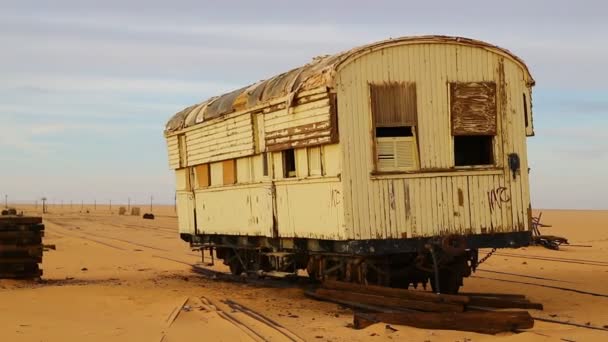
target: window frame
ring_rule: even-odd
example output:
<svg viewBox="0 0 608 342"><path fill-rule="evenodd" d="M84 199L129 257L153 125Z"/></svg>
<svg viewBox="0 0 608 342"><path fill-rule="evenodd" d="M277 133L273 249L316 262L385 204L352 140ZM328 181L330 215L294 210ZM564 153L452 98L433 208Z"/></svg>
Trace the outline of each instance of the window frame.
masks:
<svg viewBox="0 0 608 342"><path fill-rule="evenodd" d="M373 168L373 174L410 173L420 171L420 159L418 139L418 104L416 82L385 82L380 84L368 83L368 89L370 108L371 124L372 128L371 132L372 146ZM401 117L402 122L393 124L383 124L379 127L377 112L381 106L374 98L375 92L380 90L373 90L375 86L383 87L398 86L405 87L400 91L412 91L409 95L409 99L414 101L409 108L414 110L414 114L403 114L405 118ZM414 165L409 167L380 168L379 164L378 139L385 138L402 138L413 143L412 149ZM384 127L408 127L411 131L411 135L388 137L378 137L377 129ZM388 91L390 96L390 91L396 91L393 89ZM393 102L393 107L396 105Z"/></svg>
<svg viewBox="0 0 608 342"><path fill-rule="evenodd" d="M294 148L289 148L291 149L286 149L281 152L282 158L282 167L283 179L297 178L297 163L296 152ZM288 167L288 159L287 154L290 154L291 156L293 166L293 170L288 170L287 165Z"/></svg>
<svg viewBox="0 0 608 342"><path fill-rule="evenodd" d="M471 169L483 169L494 168L498 166L499 157L497 154L498 150L496 145L496 141L499 131L498 89L496 81L475 81L471 82L455 81L447 83L449 119L451 138L451 149L452 165L454 169L462 170ZM454 96L455 90L454 86L458 85L462 86L467 85L484 85L492 90L494 110L493 117L494 129L489 132L479 132L457 133L454 123ZM491 140L489 145L491 149L491 164L456 165L456 137L466 137L469 136L489 136Z"/></svg>

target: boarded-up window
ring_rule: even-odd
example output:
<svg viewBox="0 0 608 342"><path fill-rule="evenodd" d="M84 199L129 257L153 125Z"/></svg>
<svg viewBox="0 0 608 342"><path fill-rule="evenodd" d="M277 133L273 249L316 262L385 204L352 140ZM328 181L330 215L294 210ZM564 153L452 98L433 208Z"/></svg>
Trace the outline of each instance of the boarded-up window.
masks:
<svg viewBox="0 0 608 342"><path fill-rule="evenodd" d="M227 160L222 162L223 176L223 185L235 184L236 182L236 164L234 159L230 159L232 160Z"/></svg>
<svg viewBox="0 0 608 342"><path fill-rule="evenodd" d="M391 82L393 83L375 84L370 84L370 93L372 109L376 127L414 126L417 124L417 111L416 90L415 83L401 83Z"/></svg>
<svg viewBox="0 0 608 342"><path fill-rule="evenodd" d="M461 135L496 135L497 129L496 87L495 82L476 82L464 83L458 82L456 83L450 83L450 108L452 123L452 135L456 136Z"/></svg>
<svg viewBox="0 0 608 342"><path fill-rule="evenodd" d="M393 83L370 84L370 91L371 107L375 128L375 145L376 165L377 171L405 171L417 168L418 163L416 138L417 112L416 88L415 83Z"/></svg>
<svg viewBox="0 0 608 342"><path fill-rule="evenodd" d="M209 168L209 164L201 164L203 165L198 165L195 167L196 177L199 189L200 188L204 188L209 186L211 182Z"/></svg>

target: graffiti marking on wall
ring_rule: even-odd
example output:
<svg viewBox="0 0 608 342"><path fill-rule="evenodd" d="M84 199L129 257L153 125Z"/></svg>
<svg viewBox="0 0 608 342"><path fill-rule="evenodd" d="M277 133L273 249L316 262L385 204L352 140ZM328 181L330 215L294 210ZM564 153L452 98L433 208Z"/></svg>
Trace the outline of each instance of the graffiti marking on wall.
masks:
<svg viewBox="0 0 608 342"><path fill-rule="evenodd" d="M506 187L498 187L488 192L488 196L490 211L493 212L497 208L502 209L504 203L510 202L511 198Z"/></svg>

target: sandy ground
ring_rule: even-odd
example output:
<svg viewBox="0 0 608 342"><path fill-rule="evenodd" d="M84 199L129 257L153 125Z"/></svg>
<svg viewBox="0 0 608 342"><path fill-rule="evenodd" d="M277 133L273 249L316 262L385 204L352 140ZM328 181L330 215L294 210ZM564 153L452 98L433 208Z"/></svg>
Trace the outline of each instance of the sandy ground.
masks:
<svg viewBox="0 0 608 342"><path fill-rule="evenodd" d="M192 272L191 265L200 262L200 255L189 250L177 235L177 224L173 207L154 207L157 217L154 221L128 216L119 216L107 207L89 205L82 213L79 206L67 206L50 208L51 213L44 216L47 230L45 244L56 244L58 250L45 253L43 282L0 280L0 341L165 341L249 341L256 340L283 341L288 339L276 330L253 319L241 312L231 310L223 301L227 299L233 300L269 317L306 341L373 341L394 340L417 341L535 341L539 340L588 341L608 341L608 332L538 321L533 329L522 333L493 336L455 331L434 331L398 326L388 330L384 324L377 324L362 330L351 329L352 312L333 304L308 300L298 286L231 283L209 279ZM537 247L514 250L501 250L485 262L474 276L466 280L463 291L522 293L545 305L545 311L530 311L535 316L601 327L608 325L608 211L550 211L543 211L543 222L554 225L544 229L545 233L566 236L574 244L593 247L564 247L559 252ZM35 208L22 206L18 209L34 214ZM179 309L184 304L189 311ZM215 269L226 270L222 265Z"/></svg>

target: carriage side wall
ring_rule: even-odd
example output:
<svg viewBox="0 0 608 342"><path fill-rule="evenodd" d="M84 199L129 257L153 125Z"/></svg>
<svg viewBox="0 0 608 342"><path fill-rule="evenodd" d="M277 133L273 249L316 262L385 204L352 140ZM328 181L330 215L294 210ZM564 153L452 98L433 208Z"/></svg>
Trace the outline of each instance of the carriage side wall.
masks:
<svg viewBox="0 0 608 342"><path fill-rule="evenodd" d="M340 142L342 149L342 179L344 195L345 237L351 239L377 239L423 237L452 233L473 234L520 231L529 229L529 209L530 203L526 138L526 121L531 126L530 99L530 80L523 67L510 57L488 49L460 44L409 44L384 48L364 54L340 68L336 80ZM387 83L416 83L417 118L416 135L419 162L417 170L399 173L378 173L375 164L375 132L371 109L369 85ZM496 86L496 99L497 111L496 134L493 138L493 165L483 167L455 168L454 149L450 108L450 86L451 82L493 82ZM508 155L514 153L520 158L520 169L513 174L509 167ZM530 120L524 119L527 112Z"/></svg>

